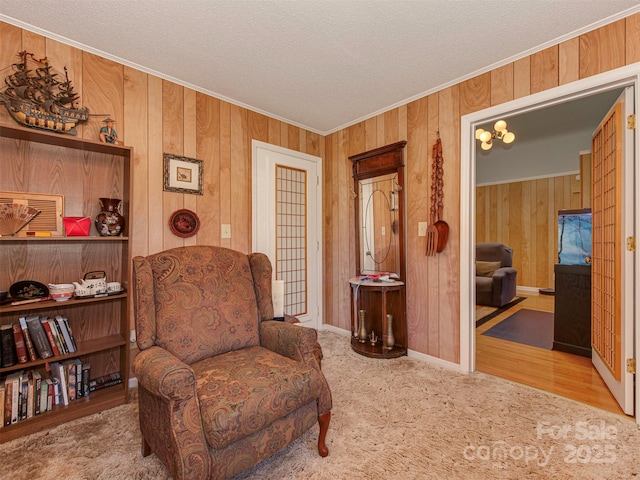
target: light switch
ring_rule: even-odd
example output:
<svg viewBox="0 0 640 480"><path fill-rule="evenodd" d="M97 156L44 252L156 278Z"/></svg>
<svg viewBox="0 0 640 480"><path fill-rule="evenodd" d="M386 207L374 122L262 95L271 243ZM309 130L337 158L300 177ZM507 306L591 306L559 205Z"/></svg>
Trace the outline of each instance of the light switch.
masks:
<svg viewBox="0 0 640 480"><path fill-rule="evenodd" d="M383 227L381 227L381 235L384 236L386 235L386 229L383 225Z"/></svg>
<svg viewBox="0 0 640 480"><path fill-rule="evenodd" d="M426 236L427 229L428 227L428 223L426 222L419 222L418 225L418 235L419 237L423 237Z"/></svg>
<svg viewBox="0 0 640 480"><path fill-rule="evenodd" d="M231 225L229 224L222 224L221 227L221 238L224 239L230 239L231 237Z"/></svg>

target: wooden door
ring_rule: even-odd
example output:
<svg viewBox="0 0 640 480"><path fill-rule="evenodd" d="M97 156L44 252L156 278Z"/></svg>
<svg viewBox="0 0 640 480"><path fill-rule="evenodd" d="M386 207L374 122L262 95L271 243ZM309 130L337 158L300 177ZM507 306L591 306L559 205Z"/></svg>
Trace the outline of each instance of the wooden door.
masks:
<svg viewBox="0 0 640 480"><path fill-rule="evenodd" d="M322 266L322 253L320 247L322 204L320 182L321 158L253 140L253 251L264 252L272 262L274 280L284 280L284 313L298 318L302 325L318 329L322 323Z"/></svg>
<svg viewBox="0 0 640 480"><path fill-rule="evenodd" d="M633 191L633 130L626 128L626 117L633 113L633 90L630 86L621 95L599 125L592 138L592 210L593 214L592 247L593 252L592 275L592 318L591 325L592 362L625 413L634 415L633 374L627 372L626 361L633 357L633 252L626 249L626 237L633 235L634 198Z"/></svg>

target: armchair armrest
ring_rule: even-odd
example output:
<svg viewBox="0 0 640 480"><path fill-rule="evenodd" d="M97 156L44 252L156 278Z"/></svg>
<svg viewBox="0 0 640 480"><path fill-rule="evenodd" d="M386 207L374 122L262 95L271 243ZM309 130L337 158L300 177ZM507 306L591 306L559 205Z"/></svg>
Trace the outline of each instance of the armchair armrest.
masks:
<svg viewBox="0 0 640 480"><path fill-rule="evenodd" d="M167 351L157 346L154 346L138 353L134 361L133 368L139 383L151 393L169 400L182 401L195 396L196 376L190 366L184 363Z"/></svg>
<svg viewBox="0 0 640 480"><path fill-rule="evenodd" d="M493 287L492 290L492 304L495 306L501 306L511 301L516 294L517 285L516 284L517 271L511 267L503 267L495 270L492 280Z"/></svg>
<svg viewBox="0 0 640 480"><path fill-rule="evenodd" d="M329 413L332 407L332 401L331 392L321 369L322 350L317 340L317 330L303 327L297 324L278 321L261 321L260 329L261 346L294 360L303 362L318 371L318 378L322 384L320 395L318 399L318 412L319 416ZM324 428L325 433L328 426L328 418L320 422L327 422Z"/></svg>
<svg viewBox="0 0 640 480"><path fill-rule="evenodd" d="M196 376L192 368L161 347L153 346L138 353L134 361L133 368L141 388L139 393L140 425L143 438L143 457L153 451L171 471L174 478L193 479L208 478L210 467L210 458L199 412L199 403L196 391Z"/></svg>
<svg viewBox="0 0 640 480"><path fill-rule="evenodd" d="M518 273L515 268L511 267L501 267L494 272L493 273L493 277L505 277L505 276L509 277Z"/></svg>
<svg viewBox="0 0 640 480"><path fill-rule="evenodd" d="M280 354L294 360L300 361L306 363L319 363L320 359L316 357L317 345L317 334L316 330L302 327L293 323L282 322L278 321L262 321L260 324L260 331L261 345L276 353Z"/></svg>

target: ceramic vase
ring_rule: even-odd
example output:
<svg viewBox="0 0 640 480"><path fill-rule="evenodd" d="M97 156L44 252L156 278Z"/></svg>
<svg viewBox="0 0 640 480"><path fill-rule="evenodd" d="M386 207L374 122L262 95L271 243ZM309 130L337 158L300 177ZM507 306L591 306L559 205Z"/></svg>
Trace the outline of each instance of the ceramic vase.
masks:
<svg viewBox="0 0 640 480"><path fill-rule="evenodd" d="M95 219L95 226L100 236L118 236L124 234L125 220L121 211L122 202L120 199L108 198L99 198L101 209Z"/></svg>

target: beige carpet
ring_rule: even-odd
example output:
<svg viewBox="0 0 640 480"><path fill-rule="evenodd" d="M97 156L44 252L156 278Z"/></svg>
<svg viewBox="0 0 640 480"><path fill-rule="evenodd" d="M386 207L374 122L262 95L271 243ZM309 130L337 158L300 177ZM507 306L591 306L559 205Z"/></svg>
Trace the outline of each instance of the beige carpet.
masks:
<svg viewBox="0 0 640 480"><path fill-rule="evenodd" d="M328 332L320 332L320 339L325 355L323 367L333 393L334 405L332 423L327 437L330 454L324 459L318 456L316 448L317 426L270 459L242 474L235 479L327 479L523 479L542 478L565 479L618 479L640 478L640 432L632 420L543 392L480 373L462 375L405 357L392 360L368 359L352 352L347 338ZM58 478L73 479L169 479L154 455L141 458L136 411L136 402L60 426L52 430L0 445L1 479L30 480Z"/></svg>

